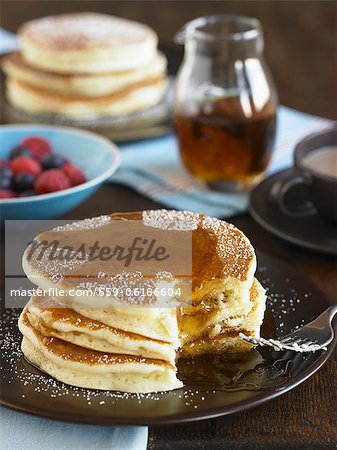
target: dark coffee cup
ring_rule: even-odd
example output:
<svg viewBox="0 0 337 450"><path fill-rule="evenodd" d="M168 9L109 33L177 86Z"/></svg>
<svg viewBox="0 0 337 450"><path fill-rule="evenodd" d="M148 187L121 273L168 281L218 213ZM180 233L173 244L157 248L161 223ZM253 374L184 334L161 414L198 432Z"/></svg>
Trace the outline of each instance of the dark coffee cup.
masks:
<svg viewBox="0 0 337 450"><path fill-rule="evenodd" d="M306 137L296 145L294 155L294 173L289 176L280 186L276 195L279 206L283 213L294 217L303 217L319 213L325 218L333 221L337 223L337 159L333 158L335 154L333 148L329 158L333 160L328 171L323 171L320 165L320 155L321 149L337 147L337 126L322 132L313 134ZM300 204L291 207L286 200L293 188L299 185L305 186L306 190L306 201ZM316 165L308 165L309 155L312 157L314 151Z"/></svg>

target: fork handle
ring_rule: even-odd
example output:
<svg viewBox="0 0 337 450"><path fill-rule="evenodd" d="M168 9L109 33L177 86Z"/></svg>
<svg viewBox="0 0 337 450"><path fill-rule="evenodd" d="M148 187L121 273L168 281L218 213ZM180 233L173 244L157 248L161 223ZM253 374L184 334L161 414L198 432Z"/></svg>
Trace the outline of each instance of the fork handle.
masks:
<svg viewBox="0 0 337 450"><path fill-rule="evenodd" d="M327 319L331 325L331 323L334 317L337 313L337 304L334 304L329 307L319 316L311 323L315 326L318 327L322 326L322 327L326 326L327 321Z"/></svg>
<svg viewBox="0 0 337 450"><path fill-rule="evenodd" d="M334 318L337 313L337 304L333 304L335 305L331 305L326 311L327 311L329 315L330 321L331 322L333 318Z"/></svg>

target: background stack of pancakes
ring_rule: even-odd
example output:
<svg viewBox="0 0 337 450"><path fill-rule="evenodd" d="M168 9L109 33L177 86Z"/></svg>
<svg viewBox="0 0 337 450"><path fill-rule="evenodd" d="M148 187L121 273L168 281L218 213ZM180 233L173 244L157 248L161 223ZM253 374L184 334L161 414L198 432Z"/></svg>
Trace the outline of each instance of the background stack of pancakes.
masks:
<svg viewBox="0 0 337 450"><path fill-rule="evenodd" d="M7 76L7 97L12 106L29 113L50 114L79 119L106 116L122 116L149 108L159 103L165 94L167 84L166 75L166 58L157 51L157 36L152 29L142 24L108 15L92 13L76 13L72 14L47 17L26 23L18 30L21 46L21 52L8 55L4 60L3 68Z"/></svg>
<svg viewBox="0 0 337 450"><path fill-rule="evenodd" d="M25 252L23 259L23 268L30 281L45 291L57 288L66 294L61 298L53 298L46 296L32 297L20 317L19 327L23 335L22 349L25 356L34 364L57 379L69 384L82 387L130 392L149 392L170 390L183 386L176 374L176 358L228 351L249 351L253 347L238 336L241 331L247 335L258 336L264 313L266 299L264 290L254 277L256 259L253 247L243 233L232 225L216 219L185 211L154 210L135 213L122 213L85 220L39 234ZM126 286L132 286L132 273L112 278L102 278L102 261L72 261L68 263L62 259L50 260L50 253L56 251L51 247L42 254L36 252L30 257L31 246L38 242L58 242L60 250L66 245L76 248L79 243L96 241L101 242L114 242L126 228L126 222L140 221L152 234L158 229L163 233L170 231L181 237L181 233L191 232L185 238L192 238L192 290L186 291L177 307L158 307L158 301L148 305L146 296L137 307L121 306L113 300L92 296L88 304L86 295L69 299L70 290L75 288L88 289L95 293L94 287L98 285L113 289L119 279ZM154 278L154 287L159 286L162 280ZM138 280L146 282L146 277L141 276Z"/></svg>

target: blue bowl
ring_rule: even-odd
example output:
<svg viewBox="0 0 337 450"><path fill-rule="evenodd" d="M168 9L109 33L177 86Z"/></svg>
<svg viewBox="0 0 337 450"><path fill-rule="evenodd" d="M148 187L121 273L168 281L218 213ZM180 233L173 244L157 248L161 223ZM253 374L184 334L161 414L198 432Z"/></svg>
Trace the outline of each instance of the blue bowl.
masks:
<svg viewBox="0 0 337 450"><path fill-rule="evenodd" d="M10 199L0 199L0 219L47 219L59 216L79 205L97 190L100 185L116 171L120 163L120 153L116 146L108 140L93 133L74 128L66 127L35 125L5 125L0 127L0 159L8 159L8 155L11 149L19 144L25 138L31 136L41 136L49 141L55 153L61 155L79 167L84 173L88 181L78 186L53 193L39 195L35 196Z"/></svg>

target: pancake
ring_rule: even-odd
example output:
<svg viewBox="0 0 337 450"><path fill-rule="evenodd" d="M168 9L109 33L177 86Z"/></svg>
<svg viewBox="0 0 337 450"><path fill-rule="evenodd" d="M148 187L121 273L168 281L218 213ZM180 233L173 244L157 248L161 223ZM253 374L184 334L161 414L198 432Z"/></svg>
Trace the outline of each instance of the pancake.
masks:
<svg viewBox="0 0 337 450"><path fill-rule="evenodd" d="M121 391L135 393L143 393L172 390L181 387L182 383L176 378L176 370L170 363L156 359L152 359L129 355L105 353L85 349L53 337L45 337L36 329L32 326L27 315L27 310L24 310L19 319L19 328L24 337L22 343L22 351L27 359L42 370L60 381L73 386L96 389Z"/></svg>
<svg viewBox="0 0 337 450"><path fill-rule="evenodd" d="M138 335L145 336L150 339L157 341L168 343L172 348L176 348L179 343L180 311L176 308L151 308L153 307L143 308L139 307L135 308L128 307L118 308L109 308L105 309L99 307L83 308L83 306L75 306L73 301L66 303L66 300L63 298L56 301L60 304L82 317L82 322L86 322L85 319L102 324L113 329ZM34 297L34 302L38 308L51 308L56 300L51 299L46 306L42 297Z"/></svg>
<svg viewBox="0 0 337 450"><path fill-rule="evenodd" d="M34 67L30 65L25 61L20 53L14 53L4 57L2 66L6 75L19 81L39 89L43 86L47 86L48 91L64 96L75 97L98 97L121 91L127 89L132 89L147 80L165 76L166 66L166 59L163 54L159 53L150 61L145 65L135 69L121 72L99 73L58 73L45 71Z"/></svg>
<svg viewBox="0 0 337 450"><path fill-rule="evenodd" d="M255 277L250 292L250 300L253 305L248 313L242 315L232 314L230 309L225 306L221 308L217 307L212 308L190 307L183 310L180 329L180 341L183 346L188 340L193 340L202 335L208 330L208 334L215 335L215 329L220 330L224 328L232 331L237 330L242 331L243 327L247 331L253 331L258 330L262 322L264 313L266 296L263 288Z"/></svg>
<svg viewBox="0 0 337 450"><path fill-rule="evenodd" d="M260 329L263 320L266 303L266 299L265 290L255 278L253 284L250 290L250 298L253 304L252 308L247 315L235 318L235 322L227 319L221 312L209 316L209 312L205 310L203 314L198 313L197 318L192 315L182 315L180 338L181 342L181 347L178 355L187 357L196 356L209 353L218 354L226 352L242 352L252 350L252 345L242 339L239 335L241 332L249 336L259 337Z"/></svg>
<svg viewBox="0 0 337 450"><path fill-rule="evenodd" d="M76 275L97 274L101 269L100 261L78 263L79 265L65 265L63 261L48 262L50 250L45 251L41 258L37 258L40 254L36 252L28 259L34 242L51 241L57 240L60 246L69 245L76 248L82 243L97 240L104 242L113 241L116 234L121 236L124 232L126 222L140 221L144 225L152 229L151 234L157 229L162 231L173 230L178 234L192 232L192 302L194 307L207 308L217 306L227 308L231 305L231 314L247 314L251 309L253 305L250 299L250 289L253 283L256 266L256 257L252 245L242 232L233 225L221 220L186 211L153 210L149 211L129 213L118 213L77 222L64 228L59 228L39 234L26 250L23 256L23 269L31 282L47 289L55 286L55 274L57 274L57 285L66 291L77 285ZM99 304L101 297L91 296ZM120 228L116 227L120 222Z"/></svg>
<svg viewBox="0 0 337 450"><path fill-rule="evenodd" d="M38 88L14 78L7 78L6 87L6 95L9 102L14 107L27 113L53 115L77 119L94 118L104 116L121 116L133 113L149 108L158 104L164 97L167 87L167 83L165 78L160 76L134 83L132 88L127 87L111 94L98 97L72 97L59 95L44 89Z"/></svg>
<svg viewBox="0 0 337 450"><path fill-rule="evenodd" d="M99 308L90 308L76 307L72 301L71 307L74 311L90 319L95 320L111 327L141 335L150 338L164 341L176 347L179 339L179 317L180 319L179 309L175 308L156 308L152 307L146 308L129 308L125 307L121 308L112 308L107 309Z"/></svg>
<svg viewBox="0 0 337 450"><path fill-rule="evenodd" d="M254 347L242 339L240 333L257 337L263 320L266 298L264 289L254 277L256 258L252 245L243 233L234 226L218 219L186 211L151 210L141 212L112 214L67 224L39 234L29 245L23 255L23 268L30 281L46 291L56 289L63 292L61 298L50 298L53 294L34 297L23 312L18 325L24 337L21 349L30 361L57 379L76 386L132 392L149 392L174 389L182 385L176 376L176 359L207 354L221 354L225 352L248 352ZM158 261L148 263L140 257L141 268L147 267L145 272L124 271L109 258L106 266L103 259L89 258L85 246L81 253L75 252L76 258L65 258L69 251L96 242L103 248L117 240L119 248L126 249L136 232L147 243L149 236L158 240L168 251L172 267L167 261L164 272L158 272ZM158 291L164 286L181 287L181 299L174 307L164 307L159 294L147 294L140 298L120 298L112 289L116 287L150 286ZM185 263L191 253L191 274L187 275ZM178 244L181 251L177 259L173 259L173 250ZM169 235L173 240L163 241ZM62 308L54 308L61 304Z"/></svg>
<svg viewBox="0 0 337 450"><path fill-rule="evenodd" d="M111 353L135 355L151 358L165 360L174 364L176 355L175 352L178 345L177 340L175 346L167 342L154 339L134 333L111 327L101 322L90 319L68 308L63 304L49 297L42 298L33 296L26 306L30 323L43 335L47 337L55 337L67 342L86 348L98 351ZM44 303L48 303L48 307L40 307Z"/></svg>
<svg viewBox="0 0 337 450"><path fill-rule="evenodd" d="M156 53L157 41L157 36L152 29L145 25L132 21L108 15L93 13L73 13L42 18L25 23L18 31L23 57L32 66L48 71L60 73L99 73L132 70L147 64L153 59Z"/></svg>

